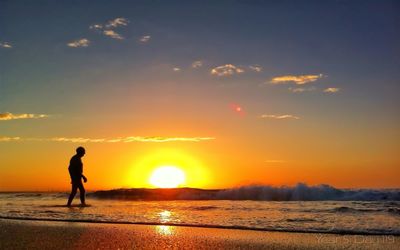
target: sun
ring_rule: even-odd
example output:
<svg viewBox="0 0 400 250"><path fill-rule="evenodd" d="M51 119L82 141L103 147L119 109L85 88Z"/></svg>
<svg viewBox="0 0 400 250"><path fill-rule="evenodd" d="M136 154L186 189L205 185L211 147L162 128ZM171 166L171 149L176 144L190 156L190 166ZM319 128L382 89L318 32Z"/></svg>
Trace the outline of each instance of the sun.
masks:
<svg viewBox="0 0 400 250"><path fill-rule="evenodd" d="M185 178L185 173L180 169L174 166L163 166L154 170L151 175L149 182L153 185L160 188L173 188L177 187L185 182L186 176Z"/></svg>

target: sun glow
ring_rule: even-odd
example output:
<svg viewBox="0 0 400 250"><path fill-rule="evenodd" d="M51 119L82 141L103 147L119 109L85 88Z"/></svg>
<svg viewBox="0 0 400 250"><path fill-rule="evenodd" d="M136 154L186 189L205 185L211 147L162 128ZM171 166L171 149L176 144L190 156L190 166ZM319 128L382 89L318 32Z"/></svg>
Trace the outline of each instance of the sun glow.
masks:
<svg viewBox="0 0 400 250"><path fill-rule="evenodd" d="M142 156L137 158L128 165L127 173L124 180L124 185L128 187L144 188L160 187L160 185L151 181L152 178L156 170L162 167L174 167L183 172L184 178L183 183L176 185L181 186L199 188L209 188L211 183L213 182L212 176L203 162L194 157L192 152L188 150L165 148L162 149L145 151L140 153L134 152ZM197 156L201 154L195 152Z"/></svg>
<svg viewBox="0 0 400 250"><path fill-rule="evenodd" d="M163 166L154 170L150 178L149 182L153 185L160 188L173 188L177 187L185 182L185 173L180 169L176 167L172 166Z"/></svg>

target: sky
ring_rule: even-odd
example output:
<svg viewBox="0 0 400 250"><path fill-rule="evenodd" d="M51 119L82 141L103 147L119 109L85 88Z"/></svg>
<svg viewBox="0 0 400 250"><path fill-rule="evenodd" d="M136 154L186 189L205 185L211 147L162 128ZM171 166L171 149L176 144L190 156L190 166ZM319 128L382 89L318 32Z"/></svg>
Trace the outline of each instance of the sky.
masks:
<svg viewBox="0 0 400 250"><path fill-rule="evenodd" d="M77 146L85 146L87 153L84 158L84 172L89 180L86 186L88 190L139 187L152 187L149 180L153 171L162 166L175 166L185 173L186 179L182 186L205 188L226 188L244 185L293 185L300 182L315 185L324 183L342 188L387 188L400 187L400 83L400 5L398 1L160 1L44 1L0 0L0 191L52 191L69 189L68 163Z"/></svg>

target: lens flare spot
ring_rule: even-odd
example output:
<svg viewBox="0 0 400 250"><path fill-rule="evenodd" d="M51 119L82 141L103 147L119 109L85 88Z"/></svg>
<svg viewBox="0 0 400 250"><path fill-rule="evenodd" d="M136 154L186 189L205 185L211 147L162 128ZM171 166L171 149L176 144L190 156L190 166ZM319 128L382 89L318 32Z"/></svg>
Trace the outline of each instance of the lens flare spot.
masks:
<svg viewBox="0 0 400 250"><path fill-rule="evenodd" d="M236 114L241 116L245 115L245 113L243 107L238 104L232 103L230 105L230 109L236 113Z"/></svg>

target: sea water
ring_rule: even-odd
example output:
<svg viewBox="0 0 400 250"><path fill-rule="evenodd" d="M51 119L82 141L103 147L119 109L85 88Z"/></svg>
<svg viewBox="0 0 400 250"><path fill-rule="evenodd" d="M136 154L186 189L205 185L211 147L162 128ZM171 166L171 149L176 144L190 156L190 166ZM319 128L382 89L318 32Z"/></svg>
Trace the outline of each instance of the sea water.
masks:
<svg viewBox="0 0 400 250"><path fill-rule="evenodd" d="M75 206L69 207L65 206L68 197L68 193L0 193L0 218L7 218L96 222L119 223L132 223L199 226L265 230L308 232L353 233L362 234L387 234L400 235L400 201L393 200L361 201L350 200L342 201L327 200L301 201L233 200L183 200L161 201L146 201L107 199L99 199L89 194L87 200L89 206L83 207L78 206L79 202L78 194L74 201Z"/></svg>

